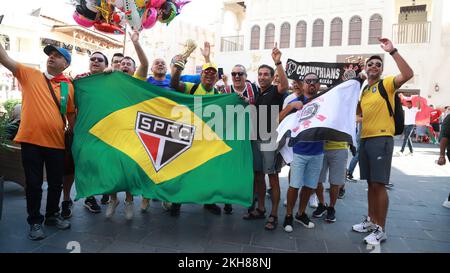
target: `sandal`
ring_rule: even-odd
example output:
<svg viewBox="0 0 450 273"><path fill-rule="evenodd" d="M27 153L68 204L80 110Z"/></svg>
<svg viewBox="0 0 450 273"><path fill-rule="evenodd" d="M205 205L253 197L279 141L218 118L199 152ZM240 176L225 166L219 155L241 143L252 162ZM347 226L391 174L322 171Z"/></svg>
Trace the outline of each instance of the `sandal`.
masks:
<svg viewBox="0 0 450 273"><path fill-rule="evenodd" d="M243 218L244 220L248 220L263 219L265 218L265 210L261 210L258 208L256 208L256 209L244 215Z"/></svg>
<svg viewBox="0 0 450 273"><path fill-rule="evenodd" d="M267 223L266 221L265 229L268 230L275 230L278 224L278 217L276 216L270 215L268 218Z"/></svg>

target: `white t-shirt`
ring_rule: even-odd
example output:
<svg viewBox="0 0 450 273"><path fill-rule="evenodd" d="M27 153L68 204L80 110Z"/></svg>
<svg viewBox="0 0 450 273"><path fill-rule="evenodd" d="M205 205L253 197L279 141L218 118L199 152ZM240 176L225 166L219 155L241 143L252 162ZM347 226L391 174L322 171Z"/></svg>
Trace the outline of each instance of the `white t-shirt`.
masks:
<svg viewBox="0 0 450 273"><path fill-rule="evenodd" d="M411 107L410 109L407 107L403 106L403 109L405 114L404 125L415 125L415 119L417 112L421 111L416 107Z"/></svg>
<svg viewBox="0 0 450 273"><path fill-rule="evenodd" d="M292 101L296 98L298 97L296 93L293 93L291 94L285 98L284 102L283 103L283 107L282 107L283 109Z"/></svg>

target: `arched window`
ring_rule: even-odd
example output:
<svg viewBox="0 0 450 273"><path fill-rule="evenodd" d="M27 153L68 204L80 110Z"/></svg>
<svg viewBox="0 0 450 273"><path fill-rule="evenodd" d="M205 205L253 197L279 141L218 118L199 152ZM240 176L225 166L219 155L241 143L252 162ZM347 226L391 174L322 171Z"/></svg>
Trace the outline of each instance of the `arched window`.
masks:
<svg viewBox="0 0 450 273"><path fill-rule="evenodd" d="M299 48L300 47L306 47L307 28L307 23L304 21L300 21L297 23L296 30L296 42L295 47Z"/></svg>
<svg viewBox="0 0 450 273"><path fill-rule="evenodd" d="M282 24L280 34L280 48L289 48L290 46L290 24L286 22Z"/></svg>
<svg viewBox="0 0 450 273"><path fill-rule="evenodd" d="M256 25L252 27L251 32L251 40L250 49L253 50L257 50L259 49L260 39L260 27L257 25Z"/></svg>
<svg viewBox="0 0 450 273"><path fill-rule="evenodd" d="M377 44L379 43L378 38L380 38L382 35L382 19L381 15L377 14L373 14L370 19L369 30L369 37L368 44Z"/></svg>
<svg viewBox="0 0 450 273"><path fill-rule="evenodd" d="M269 24L266 26L265 35L265 44L264 48L267 49L271 49L274 47L275 33L275 28L274 24Z"/></svg>
<svg viewBox="0 0 450 273"><path fill-rule="evenodd" d="M342 36L343 22L341 18L337 17L331 21L330 36L330 46L341 46L342 44Z"/></svg>
<svg viewBox="0 0 450 273"><path fill-rule="evenodd" d="M321 19L316 19L313 24L312 47L321 47L323 46L324 32L324 21Z"/></svg>
<svg viewBox="0 0 450 273"><path fill-rule="evenodd" d="M357 16L353 16L350 20L349 27L349 45L361 45L361 38L362 22L361 17Z"/></svg>

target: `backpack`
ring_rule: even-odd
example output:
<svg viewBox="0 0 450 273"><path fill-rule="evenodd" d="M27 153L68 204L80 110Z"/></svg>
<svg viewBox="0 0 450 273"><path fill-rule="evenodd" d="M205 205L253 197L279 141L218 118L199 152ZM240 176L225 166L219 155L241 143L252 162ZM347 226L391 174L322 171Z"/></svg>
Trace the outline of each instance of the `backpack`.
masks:
<svg viewBox="0 0 450 273"><path fill-rule="evenodd" d="M196 90L197 90L200 84L198 83L196 83L191 89L190 91L190 95L194 95ZM214 86L213 91L214 89L214 94L219 94L219 92Z"/></svg>
<svg viewBox="0 0 450 273"><path fill-rule="evenodd" d="M395 131L394 135L400 135L403 133L404 129L404 111L402 107L402 103L400 98L398 94L394 94L394 112L393 110L390 103L389 104L388 96L383 84L383 80L381 80L378 84L378 89L381 96L385 99L388 109L390 116L394 116L395 127Z"/></svg>

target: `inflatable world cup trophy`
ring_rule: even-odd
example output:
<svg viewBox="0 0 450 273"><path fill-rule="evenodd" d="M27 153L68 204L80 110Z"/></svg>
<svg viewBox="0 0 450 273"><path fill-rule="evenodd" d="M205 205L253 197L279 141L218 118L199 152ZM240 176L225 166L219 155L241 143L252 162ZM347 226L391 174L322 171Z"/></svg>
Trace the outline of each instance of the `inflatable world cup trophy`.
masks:
<svg viewBox="0 0 450 273"><path fill-rule="evenodd" d="M191 39L188 39L185 44L185 46L184 50L180 55L183 60L186 61L192 53L197 47L197 45L195 41Z"/></svg>

